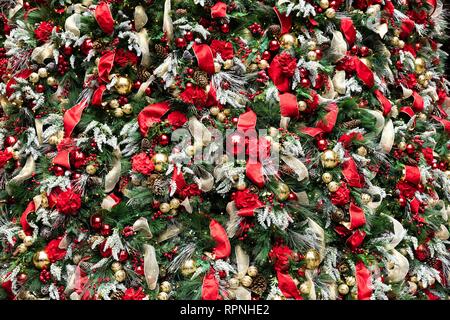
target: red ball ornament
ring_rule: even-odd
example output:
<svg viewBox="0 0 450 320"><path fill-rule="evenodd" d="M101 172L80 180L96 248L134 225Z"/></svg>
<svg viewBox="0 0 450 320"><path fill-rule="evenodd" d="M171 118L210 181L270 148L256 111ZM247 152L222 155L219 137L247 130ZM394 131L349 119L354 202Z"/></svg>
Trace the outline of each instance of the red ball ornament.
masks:
<svg viewBox="0 0 450 320"><path fill-rule="evenodd" d="M4 142L5 146L8 147L15 145L17 141L17 138L13 136L10 136L6 137L6 138Z"/></svg>
<svg viewBox="0 0 450 320"><path fill-rule="evenodd" d="M148 86L145 90L145 94L148 96L150 96L152 92L151 88L149 87Z"/></svg>
<svg viewBox="0 0 450 320"><path fill-rule="evenodd" d="M17 280L19 284L24 284L28 279L28 277L26 273L19 273L17 276Z"/></svg>
<svg viewBox="0 0 450 320"><path fill-rule="evenodd" d="M75 171L72 175L72 179L75 180L80 179L81 178L81 174L76 172Z"/></svg>
<svg viewBox="0 0 450 320"><path fill-rule="evenodd" d="M421 43L416 43L415 45L415 49L416 51L420 51L422 47Z"/></svg>
<svg viewBox="0 0 450 320"><path fill-rule="evenodd" d="M186 72L188 75L192 75L194 73L194 69L192 68L188 68L187 67Z"/></svg>
<svg viewBox="0 0 450 320"><path fill-rule="evenodd" d="M269 51L267 51L267 50L263 52L261 56L262 59L268 61L271 59L271 55Z"/></svg>
<svg viewBox="0 0 450 320"><path fill-rule="evenodd" d="M104 236L108 236L112 234L112 230L110 225L108 224L102 224L100 233Z"/></svg>
<svg viewBox="0 0 450 320"><path fill-rule="evenodd" d="M420 244L415 251L415 255L418 260L422 262L426 261L430 256L430 251L427 245L425 244Z"/></svg>
<svg viewBox="0 0 450 320"><path fill-rule="evenodd" d="M321 151L323 151L327 149L328 145L328 141L325 139L321 139L317 141L317 148Z"/></svg>
<svg viewBox="0 0 450 320"><path fill-rule="evenodd" d="M23 5L24 10L28 11L31 7L30 3L29 2L25 2Z"/></svg>
<svg viewBox="0 0 450 320"><path fill-rule="evenodd" d="M194 39L194 33L190 31L188 31L184 36L184 38L188 41L193 41Z"/></svg>
<svg viewBox="0 0 450 320"><path fill-rule="evenodd" d="M134 271L137 273L135 274L142 275L144 274L144 269L142 265L137 265L139 266L136 266Z"/></svg>
<svg viewBox="0 0 450 320"><path fill-rule="evenodd" d="M406 147L406 151L409 155L410 154L414 153L415 149L414 145L410 144L409 143Z"/></svg>
<svg viewBox="0 0 450 320"><path fill-rule="evenodd" d="M399 203L401 207L405 207L407 202L404 196L400 196L398 202L399 200Z"/></svg>
<svg viewBox="0 0 450 320"><path fill-rule="evenodd" d="M105 249L106 241L105 239L99 246L100 255L105 258L107 258L111 256L112 254L112 249L110 248Z"/></svg>
<svg viewBox="0 0 450 320"><path fill-rule="evenodd" d="M169 136L165 134L162 134L159 138L159 144L163 146L165 146L169 144L170 140Z"/></svg>
<svg viewBox="0 0 450 320"><path fill-rule="evenodd" d="M290 192L288 198L289 201L294 201L298 199L296 194L292 192Z"/></svg>
<svg viewBox="0 0 450 320"><path fill-rule="evenodd" d="M128 252L125 250L121 250L118 255L118 258L120 262L123 262L127 260L129 256Z"/></svg>
<svg viewBox="0 0 450 320"><path fill-rule="evenodd" d="M303 78L302 80L301 78L300 85L304 88L309 88L311 85L311 81L307 78Z"/></svg>
<svg viewBox="0 0 450 320"><path fill-rule="evenodd" d="M352 46L351 50L350 50L353 55L358 55L359 51L359 47L357 45L353 45L355 46Z"/></svg>
<svg viewBox="0 0 450 320"><path fill-rule="evenodd" d="M225 23L220 26L220 30L224 33L228 33L230 30L230 28L228 24L226 23Z"/></svg>
<svg viewBox="0 0 450 320"><path fill-rule="evenodd" d="M175 43L178 48L182 48L186 47L187 44L185 39L180 37L178 38L176 38Z"/></svg>
<svg viewBox="0 0 450 320"><path fill-rule="evenodd" d="M86 55L88 55L90 50L93 49L93 43L91 39L87 39L82 43L81 47L81 51Z"/></svg>
<svg viewBox="0 0 450 320"><path fill-rule="evenodd" d="M63 49L63 53L64 55L69 57L70 56L72 55L73 51L73 47L69 46L64 46Z"/></svg>
<svg viewBox="0 0 450 320"><path fill-rule="evenodd" d="M280 43L276 40L272 40L271 42L270 40L269 46L269 50L272 51L278 51L280 48Z"/></svg>
<svg viewBox="0 0 450 320"><path fill-rule="evenodd" d="M36 92L39 93L43 93L45 90L45 88L43 84L37 84L35 87Z"/></svg>
<svg viewBox="0 0 450 320"><path fill-rule="evenodd" d="M103 220L101 216L96 214L95 214L91 216L90 221L90 225L95 229L100 229L102 226Z"/></svg>
<svg viewBox="0 0 450 320"><path fill-rule="evenodd" d="M300 73L300 77L303 78L305 78L309 76L309 71L305 68L300 68L299 73Z"/></svg>
<svg viewBox="0 0 450 320"><path fill-rule="evenodd" d="M236 125L238 123L239 119L238 117L233 117L232 119L232 123Z"/></svg>
<svg viewBox="0 0 450 320"><path fill-rule="evenodd" d="M53 173L57 176L63 176L65 172L65 169L63 167L59 166L54 166L52 170L53 170Z"/></svg>
<svg viewBox="0 0 450 320"><path fill-rule="evenodd" d="M133 87L134 90L138 90L140 87L142 83L141 82L137 80L137 81L134 82Z"/></svg>
<svg viewBox="0 0 450 320"><path fill-rule="evenodd" d="M189 83L186 83L185 88L188 89L193 87L193 84L191 82L187 82Z"/></svg>
<svg viewBox="0 0 450 320"><path fill-rule="evenodd" d="M439 169L443 171L445 171L447 168L447 164L444 162L440 162L439 165Z"/></svg>
<svg viewBox="0 0 450 320"><path fill-rule="evenodd" d="M323 54L321 49L316 49L315 51L317 60L323 59L322 58Z"/></svg>
<svg viewBox="0 0 450 320"><path fill-rule="evenodd" d="M364 57L368 56L369 54L369 48L365 46L362 46L359 50L361 56Z"/></svg>

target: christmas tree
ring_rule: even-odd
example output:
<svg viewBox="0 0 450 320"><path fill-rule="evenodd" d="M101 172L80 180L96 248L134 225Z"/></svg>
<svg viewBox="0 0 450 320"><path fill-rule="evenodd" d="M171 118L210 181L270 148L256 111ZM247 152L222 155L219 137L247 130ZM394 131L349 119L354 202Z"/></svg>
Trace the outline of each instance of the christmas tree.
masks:
<svg viewBox="0 0 450 320"><path fill-rule="evenodd" d="M441 0L163 0L1 0L0 73L1 124L0 129L0 295L1 299L103 299L107 300L178 299L318 299L358 300L448 299L450 274L449 227L450 193L449 84L444 75L446 56L441 43L446 37L445 14Z"/></svg>

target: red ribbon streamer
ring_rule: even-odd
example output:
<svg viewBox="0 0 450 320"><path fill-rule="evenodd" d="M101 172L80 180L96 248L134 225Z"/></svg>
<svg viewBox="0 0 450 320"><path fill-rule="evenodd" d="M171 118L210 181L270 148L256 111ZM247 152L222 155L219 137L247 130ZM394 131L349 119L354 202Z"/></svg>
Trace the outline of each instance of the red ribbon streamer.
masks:
<svg viewBox="0 0 450 320"><path fill-rule="evenodd" d="M26 235L31 235L32 233L32 229L27 220L28 215L33 212L35 211L35 206L34 201L30 201L25 210L22 214L20 219L20 223L22 227L22 228Z"/></svg>
<svg viewBox="0 0 450 320"><path fill-rule="evenodd" d="M114 22L109 6L106 2L100 2L102 3L98 4L95 10L95 18L100 27L104 32L108 34L112 34L114 30Z"/></svg>
<svg viewBox="0 0 450 320"><path fill-rule="evenodd" d="M340 26L341 30L345 37L349 45L352 46L356 40L356 30L353 24L353 23L352 19L348 18L345 18L341 19L341 24Z"/></svg>
<svg viewBox="0 0 450 320"><path fill-rule="evenodd" d="M55 157L52 162L54 165L58 165L64 167L68 169L70 169L70 161L69 154L70 156L70 151L66 150L61 150L63 151L58 151L57 155Z"/></svg>
<svg viewBox="0 0 450 320"><path fill-rule="evenodd" d="M89 99L85 98L84 99L70 109L65 112L64 115L63 120L65 131L65 138L70 137L75 127L79 122L80 121L83 110L88 106L88 100Z"/></svg>
<svg viewBox="0 0 450 320"><path fill-rule="evenodd" d="M210 269L210 270L205 276L203 280L202 287L202 300L218 300L219 296L219 285L217 280L215 276L215 272L213 268Z"/></svg>
<svg viewBox="0 0 450 320"><path fill-rule="evenodd" d="M223 259L229 257L231 250L231 246L229 241L228 236L225 230L220 223L213 219L212 219L209 226L211 237L215 240L216 244L214 251L215 259Z"/></svg>
<svg viewBox="0 0 450 320"><path fill-rule="evenodd" d="M366 220L365 215L363 209L359 207L352 202L350 205L349 211L350 217L350 229L354 230L366 224Z"/></svg>
<svg viewBox="0 0 450 320"><path fill-rule="evenodd" d="M16 78L21 78L23 79L28 78L33 71L29 69L26 69L21 71L12 77L7 83L5 88L7 96L9 97L15 90L15 89L11 87L17 83Z"/></svg>
<svg viewBox="0 0 450 320"><path fill-rule="evenodd" d="M447 133L450 133L450 121L442 118L440 118L436 116L432 116L433 118L434 119L439 122L443 125L444 129Z"/></svg>
<svg viewBox="0 0 450 320"><path fill-rule="evenodd" d="M257 117L255 112L251 110L248 111L240 115L238 121L237 125L237 129L244 132L250 129L254 129L256 126Z"/></svg>
<svg viewBox="0 0 450 320"><path fill-rule="evenodd" d="M246 165L246 175L252 182L253 183L260 188L262 188L265 184L264 178L262 172L262 165L260 162L252 163L248 162Z"/></svg>
<svg viewBox="0 0 450 320"><path fill-rule="evenodd" d="M281 27L281 35L282 35L289 32L292 26L292 21L291 16L287 16L283 14L282 15L276 7L273 7L274 10L279 20Z"/></svg>
<svg viewBox="0 0 450 320"><path fill-rule="evenodd" d="M360 80L364 82L364 84L370 88L374 87L374 77L373 73L358 57L354 57L354 61L355 69L357 75Z"/></svg>
<svg viewBox="0 0 450 320"><path fill-rule="evenodd" d="M424 108L424 101L421 95L419 94L415 91L413 91L413 99L414 97L413 106L412 104L413 109L417 112L421 112Z"/></svg>
<svg viewBox="0 0 450 320"><path fill-rule="evenodd" d="M212 52L210 47L206 44L200 44L194 43L192 47L195 55L196 56L199 68L204 71L211 75L215 73L214 62L214 60Z"/></svg>
<svg viewBox="0 0 450 320"><path fill-rule="evenodd" d="M336 103L331 103L325 108L328 112L324 117L317 122L316 127L322 130L322 132L328 133L332 131L336 123L337 118L339 109Z"/></svg>
<svg viewBox="0 0 450 320"><path fill-rule="evenodd" d="M163 115L168 112L170 108L169 103L165 101L166 102L161 102L150 105L146 107L139 113L138 118L138 124L142 135L146 137L149 127L156 122L160 122Z"/></svg>
<svg viewBox="0 0 450 320"><path fill-rule="evenodd" d="M290 93L285 93L283 94L279 94L280 106L280 111L282 116L292 118L297 118L299 115L299 111L296 96Z"/></svg>
<svg viewBox="0 0 450 320"><path fill-rule="evenodd" d="M293 298L297 300L302 300L302 298L296 285L292 278L289 274L281 272L282 271L277 271L277 274L278 286L280 290L286 298Z"/></svg>
<svg viewBox="0 0 450 320"><path fill-rule="evenodd" d="M359 174L355 163L353 159L354 158L349 158L349 160L345 161L342 165L342 173L349 186L359 188L361 188L363 184L362 184L360 175Z"/></svg>
<svg viewBox="0 0 450 320"><path fill-rule="evenodd" d="M214 6L211 7L211 17L214 18L222 18L226 17L227 13L227 6L225 3L221 2L217 2Z"/></svg>
<svg viewBox="0 0 450 320"><path fill-rule="evenodd" d="M380 90L376 89L374 92L375 95L378 100L383 108L383 115L386 116L391 111L392 107L392 105L390 101L384 96Z"/></svg>
<svg viewBox="0 0 450 320"><path fill-rule="evenodd" d="M404 180L412 184L414 184L416 185L420 183L420 180L421 176L419 168L415 166L411 166L405 165L405 175Z"/></svg>
<svg viewBox="0 0 450 320"><path fill-rule="evenodd" d="M415 27L415 22L408 18L406 18L402 20L402 23L400 28L401 30L400 37L403 39L407 38L411 33Z"/></svg>
<svg viewBox="0 0 450 320"><path fill-rule="evenodd" d="M366 235L366 233L362 230L357 230L347 239L346 243L349 248L354 249L359 247L363 242Z"/></svg>
<svg viewBox="0 0 450 320"><path fill-rule="evenodd" d="M369 270L367 268L362 261L359 261L356 265L356 272L357 294L358 300L370 300L371 294L372 296L371 281L371 274Z"/></svg>
<svg viewBox="0 0 450 320"><path fill-rule="evenodd" d="M101 85L95 90L92 97L91 104L95 106L101 106L103 99L102 99L104 91L106 90L106 85Z"/></svg>
<svg viewBox="0 0 450 320"><path fill-rule="evenodd" d="M110 71L111 71L114 64L115 54L115 50L113 50L105 53L99 60L98 69L99 77L103 82L108 83L109 81L109 77Z"/></svg>

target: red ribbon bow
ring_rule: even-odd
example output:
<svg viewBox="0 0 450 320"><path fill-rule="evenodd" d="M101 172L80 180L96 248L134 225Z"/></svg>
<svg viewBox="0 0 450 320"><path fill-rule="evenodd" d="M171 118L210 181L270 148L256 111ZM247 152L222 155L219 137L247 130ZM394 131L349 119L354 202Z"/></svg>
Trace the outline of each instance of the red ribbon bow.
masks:
<svg viewBox="0 0 450 320"><path fill-rule="evenodd" d="M206 72L210 75L215 73L214 62L214 60L211 48L206 44L200 44L194 43L192 47L192 48L197 59L198 65L200 69Z"/></svg>
<svg viewBox="0 0 450 320"><path fill-rule="evenodd" d="M98 4L95 10L95 18L100 27L104 32L108 34L112 34L114 30L114 22L109 6L106 2L100 2L102 3Z"/></svg>
<svg viewBox="0 0 450 320"><path fill-rule="evenodd" d="M169 111L170 107L168 101L152 104L146 107L139 113L138 118L138 124L142 135L145 136L147 135L149 127L156 122L160 122L163 115Z"/></svg>

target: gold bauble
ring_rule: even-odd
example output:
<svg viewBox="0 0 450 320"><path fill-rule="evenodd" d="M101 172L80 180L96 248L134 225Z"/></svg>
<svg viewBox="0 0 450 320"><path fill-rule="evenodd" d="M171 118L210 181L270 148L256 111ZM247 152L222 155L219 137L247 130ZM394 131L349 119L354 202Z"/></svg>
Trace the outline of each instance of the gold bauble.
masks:
<svg viewBox="0 0 450 320"><path fill-rule="evenodd" d="M40 78L38 74L39 73L34 72L32 73L31 73L29 77L29 81L32 83L36 83L38 82Z"/></svg>
<svg viewBox="0 0 450 320"><path fill-rule="evenodd" d="M320 264L320 256L319 252L315 249L309 249L306 253L304 257L305 264L307 269L312 270L317 268Z"/></svg>
<svg viewBox="0 0 450 320"><path fill-rule="evenodd" d="M323 9L327 9L329 6L329 0L320 0L319 2L319 6Z"/></svg>
<svg viewBox="0 0 450 320"><path fill-rule="evenodd" d="M216 62L214 62L214 66L215 72L216 73L220 72L222 65L220 63Z"/></svg>
<svg viewBox="0 0 450 320"><path fill-rule="evenodd" d="M24 245L28 247L32 246L34 242L34 238L31 236L26 236L23 240Z"/></svg>
<svg viewBox="0 0 450 320"><path fill-rule="evenodd" d="M235 278L231 278L228 282L229 286L231 289L235 289L239 287L240 283L239 279Z"/></svg>
<svg viewBox="0 0 450 320"><path fill-rule="evenodd" d="M349 293L349 288L347 284L343 283L338 286L338 291L341 295L345 295Z"/></svg>
<svg viewBox="0 0 450 320"><path fill-rule="evenodd" d="M397 46L401 49L403 49L405 45L405 42L403 40L399 40L398 45Z"/></svg>
<svg viewBox="0 0 450 320"><path fill-rule="evenodd" d="M241 284L245 287L250 287L253 281L253 279L249 276L248 275L244 276L241 280Z"/></svg>
<svg viewBox="0 0 450 320"><path fill-rule="evenodd" d="M118 118L119 118L123 116L124 114L123 110L120 108L116 108L115 110L114 108L113 115Z"/></svg>
<svg viewBox="0 0 450 320"><path fill-rule="evenodd" d="M287 50L291 49L292 47L296 47L298 44L298 39L293 35L289 33L286 33L281 36L279 40L280 44L281 47Z"/></svg>
<svg viewBox="0 0 450 320"><path fill-rule="evenodd" d="M309 282L305 282L300 285L300 291L303 295L304 294L308 295L309 294L311 290L311 286Z"/></svg>
<svg viewBox="0 0 450 320"><path fill-rule="evenodd" d="M122 265L121 263L116 261L117 262L113 262L111 265L111 270L115 273L120 270L122 270Z"/></svg>
<svg viewBox="0 0 450 320"><path fill-rule="evenodd" d="M425 74L425 76L427 80L431 80L433 77L433 72L429 71L428 70Z"/></svg>
<svg viewBox="0 0 450 320"><path fill-rule="evenodd" d="M121 95L125 95L130 93L132 89L132 82L128 77L120 76L119 76L114 86L115 86L116 91Z"/></svg>
<svg viewBox="0 0 450 320"><path fill-rule="evenodd" d="M121 282L125 281L126 277L126 273L123 269L119 270L114 273L114 277L117 282Z"/></svg>
<svg viewBox="0 0 450 320"><path fill-rule="evenodd" d="M170 282L166 281L165 281L161 283L160 287L160 291L162 292L169 293L171 290L172 292L172 286Z"/></svg>
<svg viewBox="0 0 450 320"><path fill-rule="evenodd" d="M409 281L408 280L409 293L414 295L417 291L418 287L416 283Z"/></svg>
<svg viewBox="0 0 450 320"><path fill-rule="evenodd" d="M179 208L180 204L180 200L176 198L174 198L170 200L170 207L171 209L175 209Z"/></svg>
<svg viewBox="0 0 450 320"><path fill-rule="evenodd" d="M46 81L49 86L53 86L57 84L57 80L53 77L48 77Z"/></svg>
<svg viewBox="0 0 450 320"><path fill-rule="evenodd" d="M424 59L420 58L416 58L414 62L415 66L419 66L424 67L426 66L426 63Z"/></svg>
<svg viewBox="0 0 450 320"><path fill-rule="evenodd" d="M224 122L225 121L227 117L226 116L223 112L220 112L217 116L217 120L221 122Z"/></svg>
<svg viewBox="0 0 450 320"><path fill-rule="evenodd" d="M46 68L43 67L38 69L38 74L40 78L44 78L48 77L48 72Z"/></svg>
<svg viewBox="0 0 450 320"><path fill-rule="evenodd" d="M307 42L307 46L308 50L315 50L317 48L317 44L316 41L312 40L311 40Z"/></svg>
<svg viewBox="0 0 450 320"><path fill-rule="evenodd" d="M327 18L331 18L330 19L335 17L336 16L336 12L335 9L331 8L327 8L329 9L326 9L325 14Z"/></svg>
<svg viewBox="0 0 450 320"><path fill-rule="evenodd" d="M338 182L332 181L328 184L328 190L331 192L336 192L339 188L340 186Z"/></svg>
<svg viewBox="0 0 450 320"><path fill-rule="evenodd" d="M346 284L350 287L351 286L355 286L356 282L356 281L355 277L351 276L349 276L345 278L345 280Z"/></svg>
<svg viewBox="0 0 450 320"><path fill-rule="evenodd" d="M427 80L425 76L425 74L424 76L423 74L419 76L418 79L419 84L423 85Z"/></svg>
<svg viewBox="0 0 450 320"><path fill-rule="evenodd" d="M327 184L331 182L333 178L333 177L330 173L326 172L324 174L323 172L322 178L323 182Z"/></svg>
<svg viewBox="0 0 450 320"><path fill-rule="evenodd" d="M309 51L307 54L307 58L309 61L313 61L317 60L317 53L314 51Z"/></svg>
<svg viewBox="0 0 450 320"><path fill-rule="evenodd" d="M247 273L250 277L254 277L258 275L258 270L256 266L249 266L248 271L247 269Z"/></svg>
<svg viewBox="0 0 450 320"><path fill-rule="evenodd" d="M400 40L399 37L393 37L391 40L391 44L394 46L398 46Z"/></svg>
<svg viewBox="0 0 450 320"><path fill-rule="evenodd" d="M267 60L263 59L258 63L258 68L262 70L263 70L269 67L269 64Z"/></svg>
<svg viewBox="0 0 450 320"><path fill-rule="evenodd" d="M158 164L166 164L168 161L168 156L166 154L160 153L156 153L152 158L152 160L155 165Z"/></svg>
<svg viewBox="0 0 450 320"><path fill-rule="evenodd" d="M417 283L418 281L418 280L417 276L411 276L410 279L411 282Z"/></svg>
<svg viewBox="0 0 450 320"><path fill-rule="evenodd" d="M213 116L217 116L219 114L220 110L218 107L212 107L210 108L210 112Z"/></svg>
<svg viewBox="0 0 450 320"><path fill-rule="evenodd" d="M159 207L159 209L162 213L166 213L170 211L171 207L170 209L170 204L168 203L161 203Z"/></svg>
<svg viewBox="0 0 450 320"><path fill-rule="evenodd" d="M24 230L20 230L19 229L18 234L19 239L23 240L27 236Z"/></svg>
<svg viewBox="0 0 450 320"><path fill-rule="evenodd" d="M246 189L247 187L247 185L245 181L241 181L237 183L236 182L235 186L237 190L242 191Z"/></svg>
<svg viewBox="0 0 450 320"><path fill-rule="evenodd" d="M332 150L325 150L321 155L321 162L323 167L326 168L335 168L339 163L339 159L337 153Z"/></svg>
<svg viewBox="0 0 450 320"><path fill-rule="evenodd" d="M421 289L426 289L428 286L428 284L422 281L419 281L418 283L418 287Z"/></svg>
<svg viewBox="0 0 450 320"><path fill-rule="evenodd" d="M298 102L298 107L300 112L301 110L301 112L306 110L307 106L307 103L306 102L301 100L301 101Z"/></svg>
<svg viewBox="0 0 450 320"><path fill-rule="evenodd" d="M363 204L367 204L371 202L372 201L372 197L368 194L367 193L363 193L361 196L361 200Z"/></svg>
<svg viewBox="0 0 450 320"><path fill-rule="evenodd" d="M168 300L169 296L168 293L164 292L159 292L157 296L157 299L160 300Z"/></svg>
<svg viewBox="0 0 450 320"><path fill-rule="evenodd" d="M288 185L280 182L277 186L276 193L277 199L280 201L284 201L288 199L290 193L290 189Z"/></svg>
<svg viewBox="0 0 450 320"><path fill-rule="evenodd" d="M367 154L367 150L364 146L360 146L357 150L357 154L360 156L365 157Z"/></svg>
<svg viewBox="0 0 450 320"><path fill-rule="evenodd" d="M133 108L131 104L126 104L121 108L123 112L123 113L129 115L127 114L132 114L133 112Z"/></svg>
<svg viewBox="0 0 450 320"><path fill-rule="evenodd" d="M190 276L195 273L196 269L197 269L195 260L191 259L189 259L185 261L181 267L181 274L186 277Z"/></svg>
<svg viewBox="0 0 450 320"><path fill-rule="evenodd" d="M36 252L33 257L33 263L36 268L41 270L48 267L50 265L50 261L48 256L46 252L42 250L37 252Z"/></svg>
<svg viewBox="0 0 450 320"><path fill-rule="evenodd" d="M403 151L405 150L407 145L406 142L402 141L398 144L398 148Z"/></svg>
<svg viewBox="0 0 450 320"><path fill-rule="evenodd" d="M96 173L97 169L95 165L89 164L91 165L87 165L86 168L86 173L88 173L90 175L94 175Z"/></svg>
<svg viewBox="0 0 450 320"><path fill-rule="evenodd" d="M113 109L115 109L119 107L120 105L117 99L113 99L109 101L109 107Z"/></svg>
<svg viewBox="0 0 450 320"><path fill-rule="evenodd" d="M225 60L223 66L225 70L228 70L232 68L234 64L233 60L229 59L227 60Z"/></svg>
<svg viewBox="0 0 450 320"><path fill-rule="evenodd" d="M231 110L228 108L227 108L223 110L223 113L227 116L229 116L231 114Z"/></svg>
<svg viewBox="0 0 450 320"><path fill-rule="evenodd" d="M26 252L27 250L27 246L23 243L21 243L17 248L17 252L21 254Z"/></svg>

